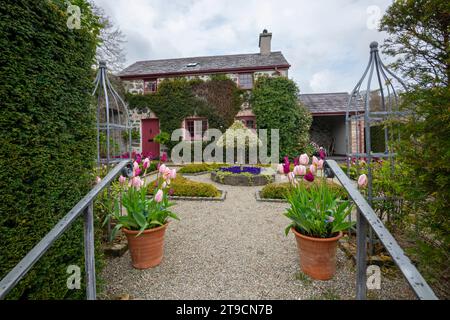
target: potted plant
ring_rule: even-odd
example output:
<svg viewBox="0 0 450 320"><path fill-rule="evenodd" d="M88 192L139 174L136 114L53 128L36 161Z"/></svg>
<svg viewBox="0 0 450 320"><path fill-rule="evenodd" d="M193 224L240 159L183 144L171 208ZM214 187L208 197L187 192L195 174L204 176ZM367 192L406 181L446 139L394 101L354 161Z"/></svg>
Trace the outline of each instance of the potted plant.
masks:
<svg viewBox="0 0 450 320"><path fill-rule="evenodd" d="M170 180L176 178L176 173L175 169L170 169L163 164L160 165L153 198L147 198L147 189L143 180L138 174L138 165L134 163L133 177L128 179L120 175L119 181L122 187L119 198L115 200L115 207L113 211L107 218L105 222L112 218L116 223L111 235L113 238L120 228L127 237L133 266L138 269L145 269L159 265L163 257L164 239L165 231L169 222L169 218L178 219L177 215L168 209L173 205L168 199L168 189L170 186ZM124 211L119 203L119 199L125 209ZM144 162L150 161L146 158Z"/></svg>
<svg viewBox="0 0 450 320"><path fill-rule="evenodd" d="M327 280L332 278L335 272L336 264L336 250L338 241L343 235L342 231L351 227L354 223L348 221L347 217L351 212L352 206L349 201L340 200L328 185L325 178L307 187L306 183L312 183L317 172L322 169L324 163L313 156L313 163L306 171L303 167L295 169L288 176L293 187L287 192L287 199L290 205L284 215L292 221L285 230L286 236L291 229L296 238L300 261L300 266L303 272L315 279L322 280Z"/></svg>

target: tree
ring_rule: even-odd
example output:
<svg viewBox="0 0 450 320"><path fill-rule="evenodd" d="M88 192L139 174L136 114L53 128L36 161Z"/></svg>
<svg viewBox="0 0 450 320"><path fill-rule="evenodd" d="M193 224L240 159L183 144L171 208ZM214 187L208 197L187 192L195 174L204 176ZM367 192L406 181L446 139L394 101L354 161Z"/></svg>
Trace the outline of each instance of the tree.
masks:
<svg viewBox="0 0 450 320"><path fill-rule="evenodd" d="M449 33L450 23L450 4L448 0L400 0L394 2L387 10L380 23L380 31L386 31L389 36L382 47L384 53L398 59L391 66L402 74L404 78L421 87L449 85L450 69Z"/></svg>
<svg viewBox="0 0 450 320"><path fill-rule="evenodd" d="M312 120L311 116L304 106L299 103L298 98L299 90L295 82L285 77L261 77L256 81L251 100L252 109L256 117L256 122L259 129L268 129L270 135L270 129L279 129L280 143L280 157L286 156L295 157L301 153L306 152L309 141L309 131Z"/></svg>
<svg viewBox="0 0 450 320"><path fill-rule="evenodd" d="M111 18L106 15L103 9L91 3L94 14L99 17L99 20L102 26L99 38L100 42L98 46L97 45L96 58L97 62L102 61L106 61L108 69L114 72L118 72L122 70L126 59L123 44L126 42L125 37L121 30L112 23Z"/></svg>
<svg viewBox="0 0 450 320"><path fill-rule="evenodd" d="M410 84L409 92L402 95L401 109L410 111L397 125L401 137L395 144L397 155L396 159L401 171L400 192L405 200L402 210L403 221L407 221L406 226L413 226L414 246L411 251L419 269L433 286L436 292L447 298L450 294L445 278L448 274L448 263L450 248L449 223L448 214L450 210L450 125L450 94L449 85L450 67L449 52L450 5L448 0L403 0L394 2L381 20L380 30L386 31L389 35L383 46L385 53L398 59L391 65L403 75Z"/></svg>

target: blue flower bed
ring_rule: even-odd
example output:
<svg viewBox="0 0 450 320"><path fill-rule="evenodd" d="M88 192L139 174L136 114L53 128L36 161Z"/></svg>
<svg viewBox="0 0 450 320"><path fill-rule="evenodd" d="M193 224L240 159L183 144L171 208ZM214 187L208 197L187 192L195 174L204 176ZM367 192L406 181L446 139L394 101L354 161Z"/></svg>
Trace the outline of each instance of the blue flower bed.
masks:
<svg viewBox="0 0 450 320"><path fill-rule="evenodd" d="M242 167L242 171L240 166L235 166L231 167L223 167L219 169L220 171L233 173L236 174L245 173L249 173L255 175L257 175L261 173L261 168L259 167Z"/></svg>

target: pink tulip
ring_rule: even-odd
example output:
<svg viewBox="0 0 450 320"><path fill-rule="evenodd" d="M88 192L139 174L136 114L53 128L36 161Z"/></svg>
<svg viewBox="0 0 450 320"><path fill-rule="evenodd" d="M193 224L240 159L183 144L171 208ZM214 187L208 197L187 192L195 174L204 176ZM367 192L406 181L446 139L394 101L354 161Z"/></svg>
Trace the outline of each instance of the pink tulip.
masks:
<svg viewBox="0 0 450 320"><path fill-rule="evenodd" d="M284 174L284 168L283 164L278 164L277 169L277 170L280 174Z"/></svg>
<svg viewBox="0 0 450 320"><path fill-rule="evenodd" d="M133 169L135 170L139 168L139 163L136 161L134 161L133 164Z"/></svg>
<svg viewBox="0 0 450 320"><path fill-rule="evenodd" d="M159 203L163 200L163 192L160 188L155 195L155 200L158 204Z"/></svg>
<svg viewBox="0 0 450 320"><path fill-rule="evenodd" d="M96 178L96 184L99 184L100 183L102 179L98 176Z"/></svg>
<svg viewBox="0 0 450 320"><path fill-rule="evenodd" d="M139 168L138 167L135 171L135 176L139 176L141 174L142 170Z"/></svg>
<svg viewBox="0 0 450 320"><path fill-rule="evenodd" d="M316 174L316 167L313 163L311 166L310 164L309 170L310 168L310 173L314 175Z"/></svg>
<svg viewBox="0 0 450 320"><path fill-rule="evenodd" d="M119 181L120 185L124 185L126 181L126 178L125 177L121 175L119 178Z"/></svg>
<svg viewBox="0 0 450 320"><path fill-rule="evenodd" d="M162 189L165 189L167 187L167 183L165 182L163 182L162 187Z"/></svg>
<svg viewBox="0 0 450 320"><path fill-rule="evenodd" d="M362 188L366 187L368 183L368 179L366 175L367 174L363 174L359 176L358 181L358 186Z"/></svg>
<svg viewBox="0 0 450 320"><path fill-rule="evenodd" d="M176 169L172 169L170 174L170 178L173 179L177 178L176 177Z"/></svg>
<svg viewBox="0 0 450 320"><path fill-rule="evenodd" d="M296 168L297 168L296 173L297 175L304 176L306 173L306 167L303 165L299 165L294 168L294 173Z"/></svg>
<svg viewBox="0 0 450 320"><path fill-rule="evenodd" d="M170 169L167 167L166 167L163 173L163 179L166 180L170 178L172 173L171 169Z"/></svg>
<svg viewBox="0 0 450 320"><path fill-rule="evenodd" d="M317 168L318 169L323 169L324 161L325 160L321 159L318 161Z"/></svg>
<svg viewBox="0 0 450 320"><path fill-rule="evenodd" d="M293 182L292 181L295 179L295 175L294 172L289 172L287 176L288 176L289 181Z"/></svg>
<svg viewBox="0 0 450 320"><path fill-rule="evenodd" d="M140 177L136 176L132 178L129 183L129 186L135 187L136 189L140 189L140 187L142 187L144 183L144 182Z"/></svg>
<svg viewBox="0 0 450 320"><path fill-rule="evenodd" d="M145 158L143 162L143 166L144 170L148 168L150 164L150 160L149 158Z"/></svg>
<svg viewBox="0 0 450 320"><path fill-rule="evenodd" d="M167 165L164 164L160 165L159 170L159 171L162 175L166 170L166 166Z"/></svg>
<svg viewBox="0 0 450 320"><path fill-rule="evenodd" d="M309 158L307 154L302 154L301 156L300 154L299 163L302 165L307 165L309 162Z"/></svg>
<svg viewBox="0 0 450 320"><path fill-rule="evenodd" d="M312 164L316 166L318 165L319 159L315 156L313 156L312 159Z"/></svg>

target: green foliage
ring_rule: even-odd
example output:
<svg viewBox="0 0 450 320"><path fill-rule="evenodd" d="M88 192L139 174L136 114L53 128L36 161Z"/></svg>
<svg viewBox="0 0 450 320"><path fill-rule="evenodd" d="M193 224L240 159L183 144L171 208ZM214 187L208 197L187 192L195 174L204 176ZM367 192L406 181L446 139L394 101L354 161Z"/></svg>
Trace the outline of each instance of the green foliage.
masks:
<svg viewBox="0 0 450 320"><path fill-rule="evenodd" d="M171 181L170 187L172 190L174 196L199 197L220 197L220 192L214 185L206 183L198 182L187 179L181 175L179 173L176 178ZM153 195L154 193L154 188L152 187L155 183L155 181L150 183L148 190L148 194Z"/></svg>
<svg viewBox="0 0 450 320"><path fill-rule="evenodd" d="M222 130L232 124L235 115L239 110L241 104L240 91L237 87L234 82L227 78L214 77L210 80L204 81L198 79L192 80L187 80L183 78L167 79L160 84L157 92L145 95L139 95L127 94L127 101L131 109L137 108L141 110L147 108L153 111L157 115L160 120L160 129L165 132L172 133L175 129L179 129L184 118L195 115L208 118L209 127ZM173 143L168 144L169 150L173 145Z"/></svg>
<svg viewBox="0 0 450 320"><path fill-rule="evenodd" d="M178 171L180 173L193 173L206 172L211 170L210 166L208 164L204 163L193 163L185 166Z"/></svg>
<svg viewBox="0 0 450 320"><path fill-rule="evenodd" d="M285 199L287 196L291 188L291 184L287 182L283 183L271 183L263 187L260 192L261 197L267 199ZM328 181L328 188L334 193L336 198L347 199L348 197L347 193L343 187L333 182ZM323 183L317 179L312 183L308 182L307 184L305 181L304 186L305 188L309 188L314 185L318 183Z"/></svg>
<svg viewBox="0 0 450 320"><path fill-rule="evenodd" d="M131 137L132 141L139 141L140 139L140 129L138 128L132 128L131 131ZM124 130L123 132L122 130L122 137L125 142L128 142L129 138L129 132L128 130Z"/></svg>
<svg viewBox="0 0 450 320"><path fill-rule="evenodd" d="M78 0L70 2L80 6L83 13L82 28L77 30L69 30L67 26L67 5L63 0L45 1L19 1L2 1L0 11L0 75L2 82L0 89L1 112L0 123L0 190L2 197L0 205L0 278L4 277L46 233L50 231L57 223L92 187L92 168L96 153L95 113L90 94L92 90L92 71L99 27L96 17L92 15L88 1ZM68 276L66 272L68 265L79 265L84 274L83 222L80 218L69 228L7 297L13 299L66 299L83 298L85 293L83 280L81 290L69 290L65 284ZM101 270L101 252L97 252L97 271Z"/></svg>
<svg viewBox="0 0 450 320"><path fill-rule="evenodd" d="M309 131L312 121L312 117L305 107L299 104L298 98L299 90L294 81L284 77L261 77L256 82L251 99L252 109L256 117L258 128L263 129L279 129L280 139L280 157L288 156L295 157L306 151L309 143Z"/></svg>
<svg viewBox="0 0 450 320"><path fill-rule="evenodd" d="M287 199L290 205L285 214L292 221L285 230L286 236L292 227L300 233L309 236L320 238L329 238L334 236L339 232L350 228L354 222L347 221L347 216L351 213L352 207L350 202L336 197L336 194L329 188L327 183L321 182L309 186L309 188L305 187L305 183L299 183L298 186L291 188L287 195Z"/></svg>
<svg viewBox="0 0 450 320"><path fill-rule="evenodd" d="M395 63L391 65L407 79L421 87L440 86L448 86L450 75L450 52L449 48L450 8L448 0L401 0L394 1L380 21L380 30L387 32L388 36L383 45L384 53L396 58Z"/></svg>
<svg viewBox="0 0 450 320"><path fill-rule="evenodd" d="M106 158L107 156L107 140L106 133L104 132L100 132L99 136L100 148L100 157L102 158ZM110 156L112 155L116 155L120 154L120 146L118 142L110 136L109 143L110 152Z"/></svg>
<svg viewBox="0 0 450 320"><path fill-rule="evenodd" d="M167 145L170 141L171 137L169 133L163 131L154 137L154 141L157 143L164 145Z"/></svg>
<svg viewBox="0 0 450 320"><path fill-rule="evenodd" d="M104 224L112 219L117 223L111 234L111 238L114 238L118 230L125 228L129 230L139 230L138 237L143 231L161 226L167 223L169 217L174 219L179 220L178 216L168 209L174 204L169 202L167 192L168 186L163 187L163 177L160 178L154 190L155 198L147 198L147 188L142 186L141 181L139 177L135 177L130 180L131 186L128 186L128 182L124 183L125 187L120 194L120 200L127 212L123 213L119 202L119 198L116 198L114 204L114 211L106 217ZM161 193L161 198L158 202L156 199L158 195L157 193Z"/></svg>

